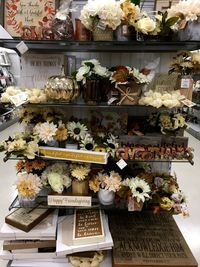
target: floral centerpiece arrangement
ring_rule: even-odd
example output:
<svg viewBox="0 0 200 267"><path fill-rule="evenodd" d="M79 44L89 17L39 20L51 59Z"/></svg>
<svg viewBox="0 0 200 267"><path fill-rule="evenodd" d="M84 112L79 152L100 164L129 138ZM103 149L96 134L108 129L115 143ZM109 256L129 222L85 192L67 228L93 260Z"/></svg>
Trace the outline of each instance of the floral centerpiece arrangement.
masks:
<svg viewBox="0 0 200 267"><path fill-rule="evenodd" d="M88 191L89 185L88 187L89 181L89 174L91 170L91 168L89 164L82 164L76 163L78 164L71 164L70 167L70 174L72 178L72 191L73 195L88 195Z"/></svg>
<svg viewBox="0 0 200 267"><path fill-rule="evenodd" d="M137 31L142 34L142 40L149 38L148 36L153 36L157 38L158 39L163 38L165 39L170 37L168 36L172 36L173 32L173 28L176 24L179 18L177 16L169 17L167 11L163 12L159 11L154 11L156 12L150 12L148 13L144 12L142 13L140 18L134 23L134 26Z"/></svg>
<svg viewBox="0 0 200 267"><path fill-rule="evenodd" d="M0 152L6 151L5 152L4 162L5 161L6 161L12 156L21 157L21 156L26 158L29 159L34 159L37 154L38 154L39 150L38 141L37 137L30 135L26 133L18 133L20 134L16 134L14 137L10 137L6 140L0 143Z"/></svg>
<svg viewBox="0 0 200 267"><path fill-rule="evenodd" d="M53 191L59 193L57 194L61 194L64 190L68 189L71 185L72 180L70 176L69 169L69 165L66 163L54 163L46 168L42 173L41 178L44 187L50 187Z"/></svg>
<svg viewBox="0 0 200 267"><path fill-rule="evenodd" d="M101 204L106 205L112 205L115 197L115 193L120 190L122 182L122 178L121 177L117 172L113 171L112 170L109 174L102 172L100 172L94 177L89 181L89 188L96 193L98 192L98 197Z"/></svg>
<svg viewBox="0 0 200 267"><path fill-rule="evenodd" d="M184 217L188 215L188 211L186 202L186 198L184 194L179 188L176 175L172 175L164 173L140 173L139 177L147 181L150 186L151 190L151 197L149 201L148 200L148 205L152 208L154 212L158 212L162 210L168 211L174 214L177 214L182 213Z"/></svg>
<svg viewBox="0 0 200 267"><path fill-rule="evenodd" d="M177 28L180 40L182 41L193 40L199 40L200 36L199 24L200 12L200 4L199 0L183 0L169 8L168 11L170 17L175 16L179 17L179 22L178 20Z"/></svg>
<svg viewBox="0 0 200 267"><path fill-rule="evenodd" d="M155 130L160 129L160 130L162 134L173 135L178 135L182 136L184 131L187 127L187 125L184 116L183 117L180 113L176 113L162 112L160 113L151 115L148 120L149 123Z"/></svg>
<svg viewBox="0 0 200 267"><path fill-rule="evenodd" d="M169 92L167 91L159 92L151 90L147 91L141 96L141 97L139 101L139 105L154 106L152 107L159 108L163 106L168 108L181 107L182 105L181 101L180 103L181 95L180 90L171 91Z"/></svg>
<svg viewBox="0 0 200 267"><path fill-rule="evenodd" d="M35 201L35 199L40 191L43 185L40 179L36 174L28 173L22 172L24 173L19 173L17 176L16 187L18 191L19 199L20 203L22 207L28 207L33 205Z"/></svg>
<svg viewBox="0 0 200 267"><path fill-rule="evenodd" d="M196 72L200 70L200 54L199 52L181 51L177 53L177 54L173 59L170 65L170 68L169 73L178 73L181 75L191 75Z"/></svg>
<svg viewBox="0 0 200 267"><path fill-rule="evenodd" d="M142 73L137 69L124 66L119 66L112 68L113 71L111 77L111 82L115 84L115 87L119 90L120 96L120 100L119 105L124 104L137 104L141 93L142 92L142 88L141 86L146 84L149 83L147 76Z"/></svg>
<svg viewBox="0 0 200 267"><path fill-rule="evenodd" d="M93 39L96 41L100 40L103 41L107 40L109 41L113 39L113 30L114 30L120 25L124 15L122 10L120 7L120 3L119 1L111 0L88 0L88 3L82 8L80 19L83 25L88 29L93 32Z"/></svg>
<svg viewBox="0 0 200 267"><path fill-rule="evenodd" d="M120 6L123 12L124 13L123 18L121 23L116 30L115 35L116 35L116 39L120 41L125 41L133 39L136 39L136 32L134 26L136 21L139 19L140 15L140 9L138 5L136 5L129 0L121 0L120 3L121 3Z"/></svg>
<svg viewBox="0 0 200 267"><path fill-rule="evenodd" d="M48 162L45 161L41 159L36 159L32 160L19 160L16 165L16 169L17 173L24 172L29 173L36 174L40 175L43 171L48 165Z"/></svg>
<svg viewBox="0 0 200 267"><path fill-rule="evenodd" d="M110 74L109 70L105 67L101 66L100 62L99 61L95 59L90 59L92 60L88 60L82 61L81 66L75 73L75 78L77 82L81 83L81 84L83 88L83 97L86 103L92 104L98 102L98 101L106 99L106 95L107 95L110 88L109 87L109 80Z"/></svg>

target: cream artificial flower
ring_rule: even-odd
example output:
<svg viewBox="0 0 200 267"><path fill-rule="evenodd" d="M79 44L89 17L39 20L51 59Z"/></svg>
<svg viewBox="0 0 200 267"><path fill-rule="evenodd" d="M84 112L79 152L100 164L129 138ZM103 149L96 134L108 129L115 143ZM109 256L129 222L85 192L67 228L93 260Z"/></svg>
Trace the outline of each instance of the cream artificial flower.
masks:
<svg viewBox="0 0 200 267"><path fill-rule="evenodd" d="M46 143L49 142L53 141L55 136L56 136L57 129L58 129L56 125L52 122L51 123L49 122L44 122L46 123L41 123L36 125L34 128L34 133L39 136L40 140Z"/></svg>
<svg viewBox="0 0 200 267"><path fill-rule="evenodd" d="M86 135L88 131L87 127L83 124L82 124L79 122L68 122L67 127L69 136L78 141L79 141L85 138Z"/></svg>
<svg viewBox="0 0 200 267"><path fill-rule="evenodd" d="M132 196L132 197L136 198L137 202L141 202L139 201L145 202L145 200L150 198L149 194L151 191L150 187L144 180L137 177L136 178L132 178L129 183L129 186L131 190Z"/></svg>
<svg viewBox="0 0 200 267"><path fill-rule="evenodd" d="M60 194L63 192L64 188L63 184L63 180L61 174L53 172L49 174L48 177L48 182L53 190L54 191Z"/></svg>
<svg viewBox="0 0 200 267"><path fill-rule="evenodd" d="M34 159L37 154L39 151L39 147L37 142L36 141L32 141L28 143L24 154L28 159Z"/></svg>
<svg viewBox="0 0 200 267"><path fill-rule="evenodd" d="M138 31L143 33L144 34L148 34L152 32L156 29L156 22L150 18L148 17L143 17L145 18L141 18L136 24L136 28Z"/></svg>
<svg viewBox="0 0 200 267"><path fill-rule="evenodd" d="M7 145L7 150L8 152L19 151L24 150L26 147L26 141L20 138L20 139L15 140L11 142L8 142Z"/></svg>
<svg viewBox="0 0 200 267"><path fill-rule="evenodd" d="M118 149L119 145L119 143L117 141L117 137L116 137L111 134L110 133L110 137L108 138L104 144L106 145L107 149L106 149L109 154L113 157L115 157L116 150Z"/></svg>
<svg viewBox="0 0 200 267"><path fill-rule="evenodd" d="M23 197L36 197L37 195L40 191L42 187L42 184L40 178L35 174L34 176L32 173L26 174L28 173L19 173L17 177L16 185L19 195Z"/></svg>
<svg viewBox="0 0 200 267"><path fill-rule="evenodd" d="M106 176L106 177L103 182L105 183L105 189L107 189L107 190L115 192L120 190L121 186L121 180L122 180L120 175L117 173L113 171L111 171L110 174L110 176Z"/></svg>
<svg viewBox="0 0 200 267"><path fill-rule="evenodd" d="M86 179L87 179L88 175L90 171L90 167L86 165L82 165L76 164L78 165L72 165L71 173L72 177L76 178L78 181L82 181Z"/></svg>

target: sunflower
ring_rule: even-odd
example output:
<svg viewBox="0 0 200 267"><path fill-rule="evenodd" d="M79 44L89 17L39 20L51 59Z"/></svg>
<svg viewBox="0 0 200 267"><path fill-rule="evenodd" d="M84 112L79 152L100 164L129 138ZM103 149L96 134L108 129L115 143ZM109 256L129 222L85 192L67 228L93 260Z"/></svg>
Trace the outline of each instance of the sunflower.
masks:
<svg viewBox="0 0 200 267"><path fill-rule="evenodd" d="M111 134L110 133L110 138L108 138L104 144L106 145L107 149L106 149L109 154L113 157L115 157L116 150L118 149L119 145L119 143L117 141L117 137L116 137Z"/></svg>
<svg viewBox="0 0 200 267"><path fill-rule="evenodd" d="M80 123L81 122L68 122L67 127L69 136L78 141L80 141L82 139L84 139L86 135L88 130L86 126L85 125Z"/></svg>
<svg viewBox="0 0 200 267"><path fill-rule="evenodd" d="M97 145L94 140L91 136L90 134L86 134L85 138L81 140L80 148L83 150L87 150L91 151L95 150L95 148Z"/></svg>
<svg viewBox="0 0 200 267"><path fill-rule="evenodd" d="M99 145L95 147L94 151L97 152L106 152L106 146L104 145Z"/></svg>
<svg viewBox="0 0 200 267"><path fill-rule="evenodd" d="M129 185L130 188L132 193L132 197L135 197L137 200L137 202L141 202L140 201L144 202L145 200L150 198L149 194L151 190L149 185L144 180L137 177L135 178L130 180Z"/></svg>

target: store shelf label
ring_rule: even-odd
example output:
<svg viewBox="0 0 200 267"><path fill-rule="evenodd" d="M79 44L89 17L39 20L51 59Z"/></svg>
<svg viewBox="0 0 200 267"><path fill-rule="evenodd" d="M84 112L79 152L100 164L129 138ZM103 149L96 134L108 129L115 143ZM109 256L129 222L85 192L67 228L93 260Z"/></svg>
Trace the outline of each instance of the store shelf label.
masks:
<svg viewBox="0 0 200 267"><path fill-rule="evenodd" d="M83 207L91 207L92 203L92 199L91 196L75 196L59 195L49 194L48 197L48 205L51 206L66 206Z"/></svg>
<svg viewBox="0 0 200 267"><path fill-rule="evenodd" d="M123 169L127 166L127 163L122 159L121 159L116 163L118 167L122 170Z"/></svg>
<svg viewBox="0 0 200 267"><path fill-rule="evenodd" d="M39 147L39 156L42 157L52 159L57 159L74 161L90 163L105 164L107 164L108 154L109 153L99 152L92 152L80 150L70 149L59 148L53 147L55 148L49 147Z"/></svg>
<svg viewBox="0 0 200 267"><path fill-rule="evenodd" d="M19 51L21 55L25 54L29 49L27 45L22 41L20 43L16 45L17 50Z"/></svg>

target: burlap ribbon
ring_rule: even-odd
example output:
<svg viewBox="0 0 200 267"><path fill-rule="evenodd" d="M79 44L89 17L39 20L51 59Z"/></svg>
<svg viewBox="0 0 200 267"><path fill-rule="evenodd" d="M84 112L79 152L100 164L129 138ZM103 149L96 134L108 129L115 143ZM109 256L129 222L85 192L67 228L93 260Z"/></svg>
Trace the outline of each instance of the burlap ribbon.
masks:
<svg viewBox="0 0 200 267"><path fill-rule="evenodd" d="M131 93L131 87L128 87L124 90L120 89L122 88L117 87L117 88L121 94L121 98L122 96L121 100L117 103L117 105L121 105L124 101L126 98L132 102L134 101L136 96L138 96L138 95L137 91L136 93Z"/></svg>

